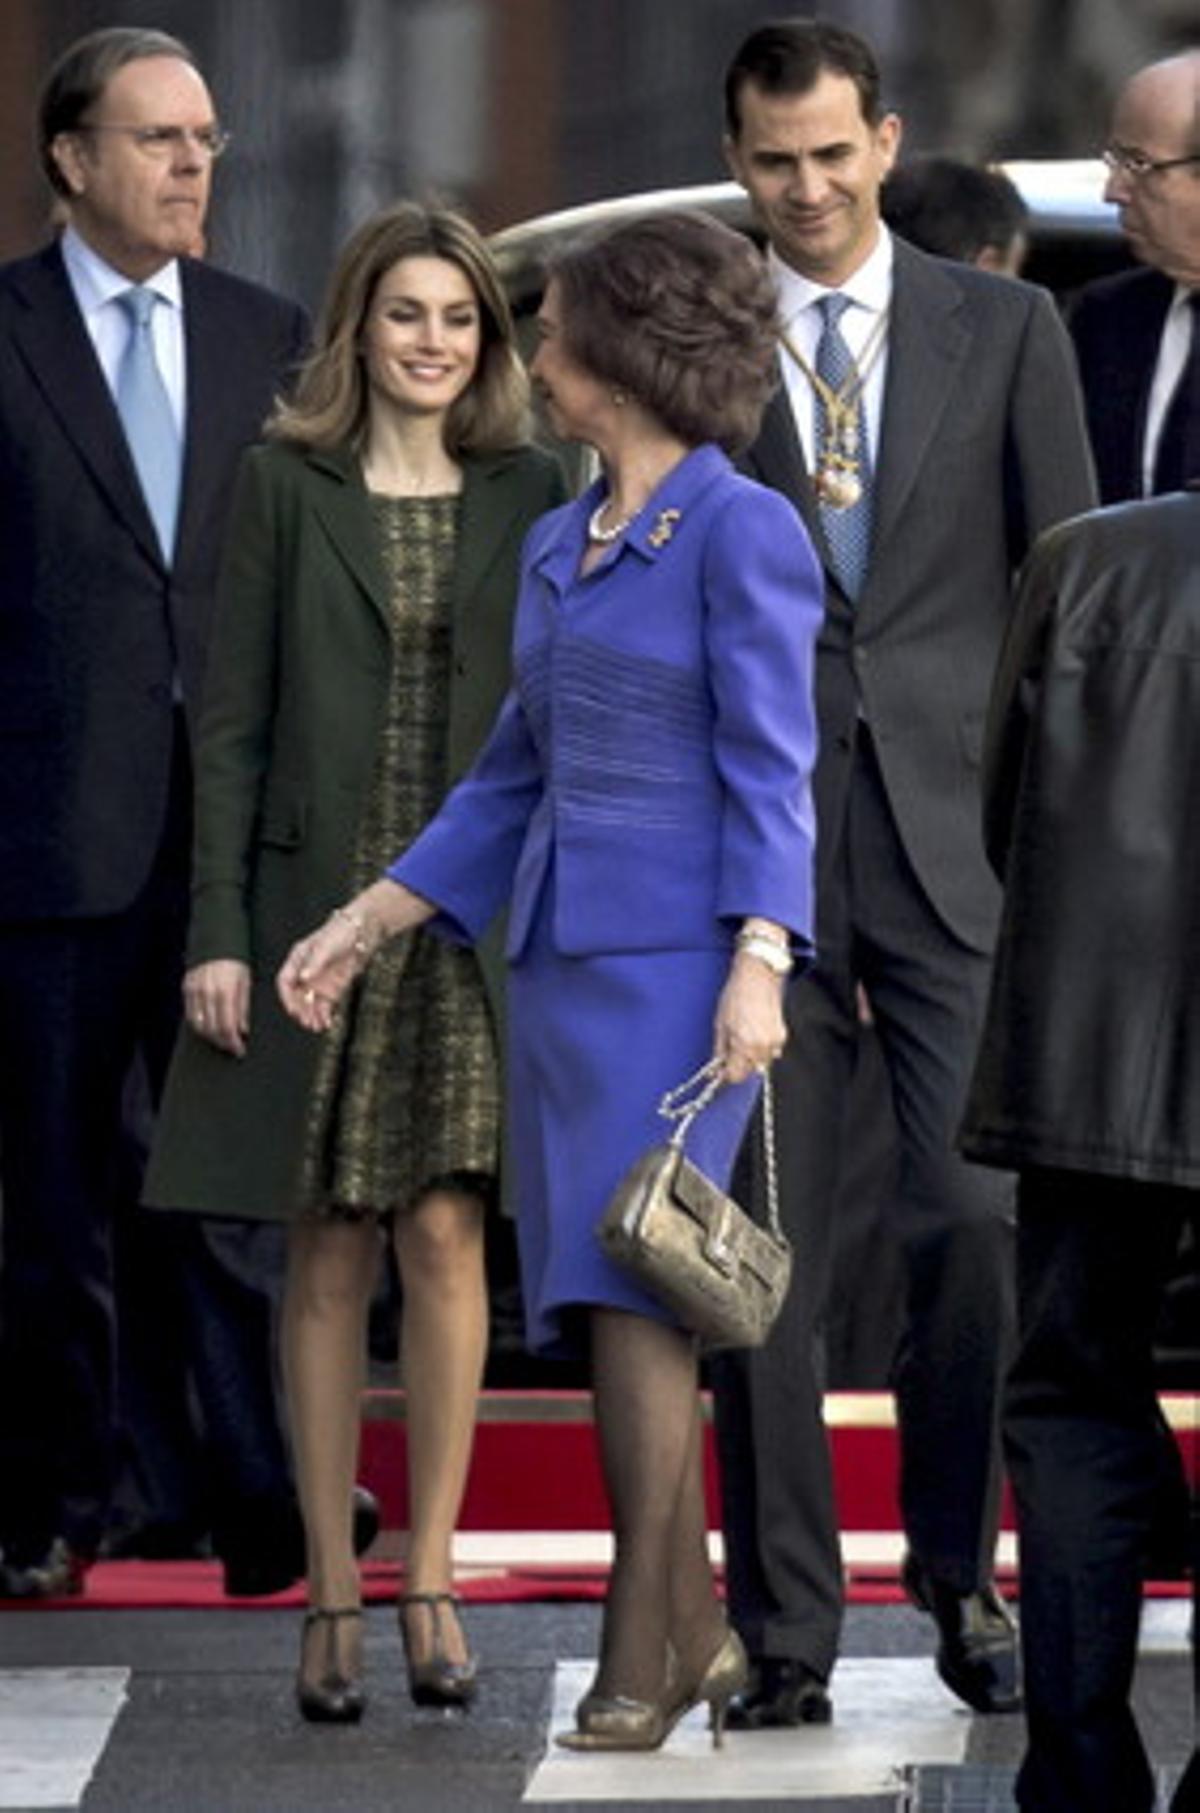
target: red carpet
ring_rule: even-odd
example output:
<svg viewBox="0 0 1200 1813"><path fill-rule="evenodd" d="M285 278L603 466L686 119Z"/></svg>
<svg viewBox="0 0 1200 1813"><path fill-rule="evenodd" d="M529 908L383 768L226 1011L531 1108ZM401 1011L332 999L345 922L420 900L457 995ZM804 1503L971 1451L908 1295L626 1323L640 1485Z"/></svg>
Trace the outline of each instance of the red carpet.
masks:
<svg viewBox="0 0 1200 1813"><path fill-rule="evenodd" d="M113 1610L118 1609L273 1609L304 1606L306 1596L301 1585L264 1599L227 1598L222 1589L222 1571L219 1563L198 1561L156 1562L98 1562L89 1572L84 1596L32 1602L0 1600L5 1609ZM463 1599L479 1603L602 1597L604 1578L599 1571L571 1573L537 1569L525 1573L507 1570L487 1578L456 1583ZM369 1603L387 1603L396 1597L401 1570L397 1563L371 1561L364 1564L364 1600Z"/></svg>
<svg viewBox="0 0 1200 1813"><path fill-rule="evenodd" d="M545 1392L488 1392L482 1396L474 1453L460 1525L463 1530L602 1530L608 1525L587 1393L576 1391ZM884 1531L897 1528L896 1478L897 1458L892 1398L888 1393L834 1393L825 1400L833 1451L840 1526L844 1531ZM361 1476L380 1499L385 1528L404 1528L406 1523L404 1398L400 1391L368 1391L364 1406ZM706 1464L710 1527L719 1527L719 1496L712 1424L707 1431Z"/></svg>
<svg viewBox="0 0 1200 1813"><path fill-rule="evenodd" d="M539 1393L493 1392L484 1395L461 1527L464 1532L604 1531L606 1518L587 1395L579 1392ZM841 1529L852 1539L861 1532L896 1533L896 1442L891 1398L886 1394L831 1394L826 1406L834 1457ZM272 1607L303 1604L302 1588L260 1600L226 1599L216 1562L101 1562L90 1572L84 1597L37 1603L74 1609ZM528 1541L521 1544L522 1564L475 1560L465 1567L458 1587L465 1599L478 1602L598 1598L604 1590L604 1569L596 1563L577 1565L557 1559L552 1545L543 1564ZM399 1393L371 1392L364 1403L361 1476L380 1498L385 1533L405 1526L403 1396ZM866 1562L856 1558L849 1569L848 1593L852 1603L900 1602L896 1560ZM1197 1405L1183 1396L1163 1400L1190 1469L1197 1466ZM374 1603L394 1598L400 1574L398 1562L368 1561L364 1573L365 1598ZM718 1527L716 1466L710 1429L707 1460L711 1525ZM1166 1596L1183 1596L1188 1589L1181 1582L1152 1589Z"/></svg>
<svg viewBox="0 0 1200 1813"><path fill-rule="evenodd" d="M121 1562L99 1562L89 1573L84 1596L32 1602L0 1600L4 1610L249 1610L299 1608L306 1602L301 1586L264 1599L229 1599L222 1593L220 1565L207 1562ZM549 1565L507 1569L476 1579L460 1579L455 1586L465 1601L476 1604L601 1599L606 1579L601 1568L566 1568ZM846 1595L850 1604L900 1604L904 1598L892 1570L873 1577L861 1571L851 1575ZM397 1563L369 1562L364 1566L364 1600L371 1604L389 1603L396 1595L401 1571ZM1149 1598L1186 1598L1190 1589L1181 1581L1149 1586ZM1001 1574L1002 1583L1011 1595L1015 1582Z"/></svg>

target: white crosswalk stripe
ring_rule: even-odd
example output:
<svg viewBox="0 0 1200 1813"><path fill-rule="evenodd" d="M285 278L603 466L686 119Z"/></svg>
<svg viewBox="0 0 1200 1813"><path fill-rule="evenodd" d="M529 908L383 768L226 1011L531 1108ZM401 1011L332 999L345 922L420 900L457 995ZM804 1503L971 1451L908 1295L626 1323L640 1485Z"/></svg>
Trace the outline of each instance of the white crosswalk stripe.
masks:
<svg viewBox="0 0 1200 1813"><path fill-rule="evenodd" d="M81 1667L0 1671L0 1808L65 1808L78 1806L125 1701L131 1671L120 1667Z"/></svg>
<svg viewBox="0 0 1200 1813"><path fill-rule="evenodd" d="M962 1762L971 1718L941 1685L928 1658L844 1659L837 1668L835 1723L828 1727L750 1734L728 1733L722 1751L713 1751L702 1708L678 1726L663 1750L651 1753L577 1753L550 1746L526 1788L526 1803L609 1801L656 1803L691 1801L852 1798L898 1791L904 1765ZM550 1733L572 1727L574 1705L589 1683L595 1664L573 1661L557 1665Z"/></svg>
<svg viewBox="0 0 1200 1813"><path fill-rule="evenodd" d="M1189 1636L1193 1613L1190 1600L1181 1597L1173 1600L1147 1601L1143 1607L1140 1631L1139 1651L1144 1655L1186 1655L1189 1649Z"/></svg>

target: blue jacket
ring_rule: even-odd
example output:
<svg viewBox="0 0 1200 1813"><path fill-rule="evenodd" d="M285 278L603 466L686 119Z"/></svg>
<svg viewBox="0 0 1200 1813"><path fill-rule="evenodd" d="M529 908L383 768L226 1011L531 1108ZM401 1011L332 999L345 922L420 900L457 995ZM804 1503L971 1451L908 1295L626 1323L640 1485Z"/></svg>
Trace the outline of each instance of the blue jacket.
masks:
<svg viewBox="0 0 1200 1813"><path fill-rule="evenodd" d="M437 905L448 934L473 941L508 902L508 957L519 959L553 864L555 948L562 954L720 947L748 914L787 925L803 947L811 943L813 830L810 778L815 756L813 652L822 617L822 576L806 532L788 501L738 474L715 446L701 446L668 474L625 537L589 575L579 576L588 518L602 494L603 483L537 522L526 541L514 637L514 685L480 757L427 828L388 873Z"/></svg>

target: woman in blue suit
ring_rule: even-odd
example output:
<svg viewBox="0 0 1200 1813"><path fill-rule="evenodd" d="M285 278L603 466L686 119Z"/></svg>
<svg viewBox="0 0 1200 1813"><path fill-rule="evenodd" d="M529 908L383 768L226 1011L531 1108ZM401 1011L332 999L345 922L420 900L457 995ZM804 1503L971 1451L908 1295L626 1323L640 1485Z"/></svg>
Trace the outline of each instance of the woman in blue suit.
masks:
<svg viewBox="0 0 1200 1813"><path fill-rule="evenodd" d="M655 1748L688 1706L707 1700L718 1740L727 1700L744 1682L745 1658L720 1609L707 1557L696 1343L661 1304L603 1256L593 1232L617 1181L656 1135L655 1106L662 1093L716 1055L727 1085L697 1124L688 1150L711 1177L726 1180L765 1068L783 1046L782 978L810 950L813 762L812 657L823 604L818 562L790 504L734 472L726 452L750 441L775 375L774 300L760 260L746 240L702 216L678 214L624 227L562 259L546 288L534 374L557 432L596 448L604 474L581 499L544 517L526 540L514 642L515 685L475 766L393 868L292 950L278 977L285 1008L311 1031L329 1027L338 1001L383 940L429 919L449 938L473 942L509 904L510 1109L530 1345L545 1354L589 1350L602 1463L614 1521L615 1549L597 1675L564 1742L579 1748Z"/></svg>

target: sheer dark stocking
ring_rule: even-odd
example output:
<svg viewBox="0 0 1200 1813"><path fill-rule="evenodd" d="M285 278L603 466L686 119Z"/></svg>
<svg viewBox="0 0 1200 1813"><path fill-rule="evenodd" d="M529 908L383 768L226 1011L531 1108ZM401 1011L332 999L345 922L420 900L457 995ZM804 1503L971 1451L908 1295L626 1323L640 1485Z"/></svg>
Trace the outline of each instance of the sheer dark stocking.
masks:
<svg viewBox="0 0 1200 1813"><path fill-rule="evenodd" d="M722 1623L707 1557L701 1466L701 1432L695 1343L677 1331L643 1317L614 1310L594 1310L591 1319L594 1400L602 1466L613 1524L614 1561L605 1608L595 1693L655 1701L664 1695L669 1643L675 1651L686 1680L699 1675L719 1641Z"/></svg>
<svg viewBox="0 0 1200 1813"><path fill-rule="evenodd" d="M684 1684L697 1683L726 1634L726 1617L717 1593L708 1553L708 1523L703 1464L704 1418L700 1397L696 1391L685 1469L674 1519L670 1569L670 1638Z"/></svg>

